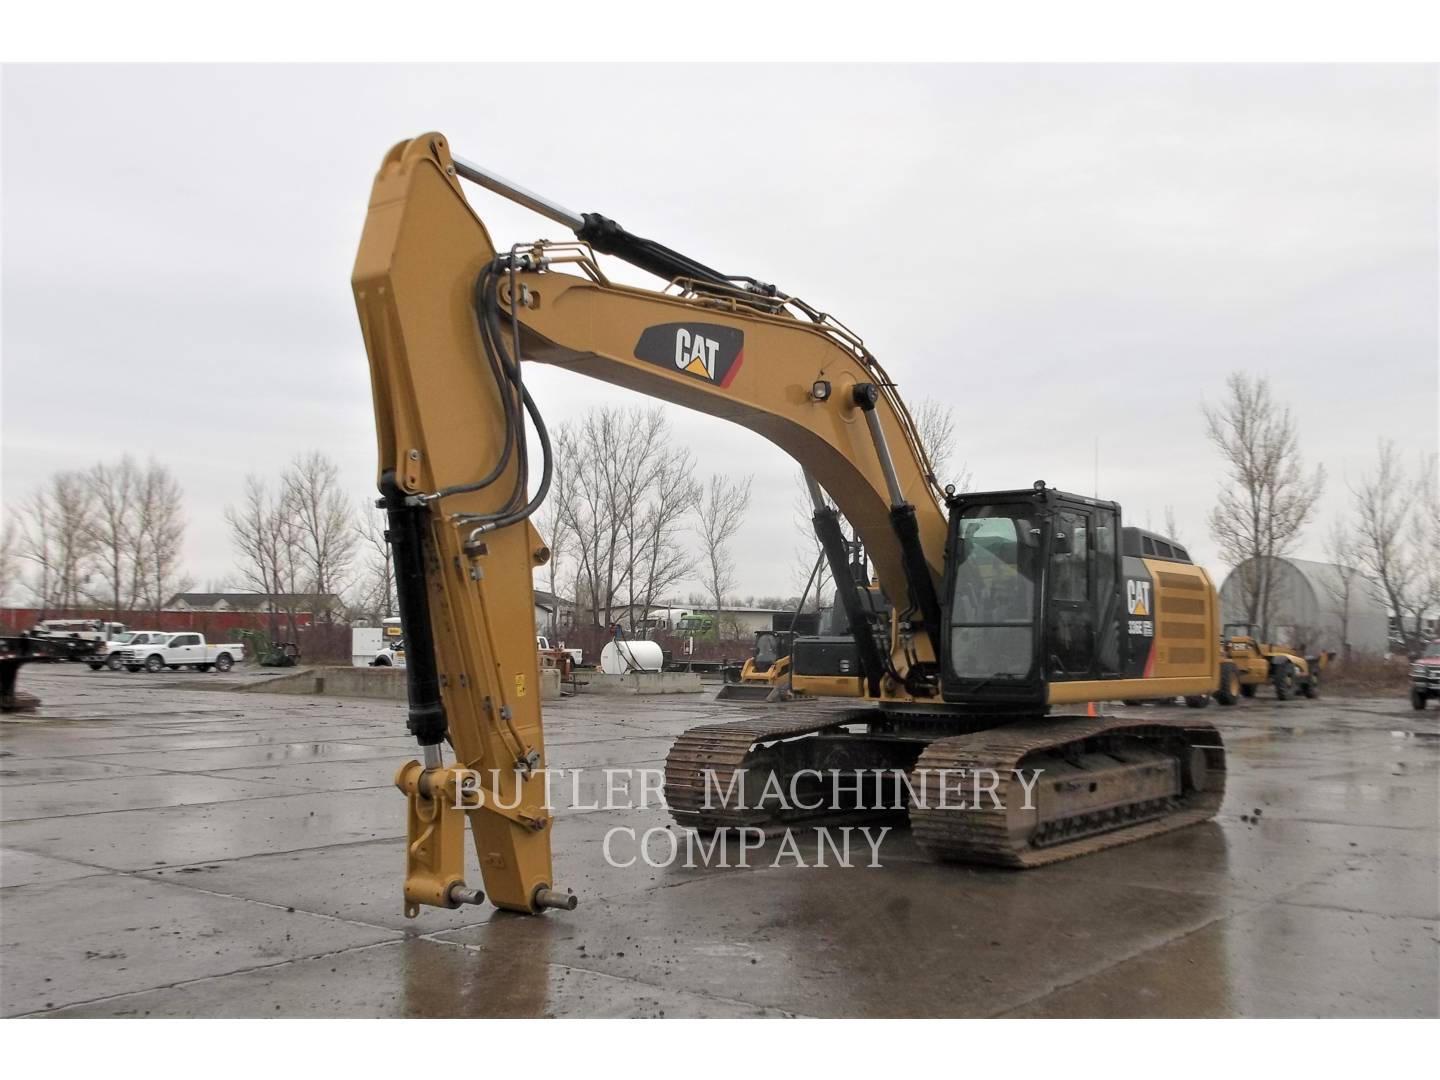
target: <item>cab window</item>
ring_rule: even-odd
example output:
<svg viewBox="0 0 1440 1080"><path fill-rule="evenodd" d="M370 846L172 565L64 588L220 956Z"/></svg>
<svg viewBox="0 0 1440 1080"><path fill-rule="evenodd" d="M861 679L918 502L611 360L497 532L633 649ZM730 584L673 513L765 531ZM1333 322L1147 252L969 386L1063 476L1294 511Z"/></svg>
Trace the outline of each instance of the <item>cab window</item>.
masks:
<svg viewBox="0 0 1440 1080"><path fill-rule="evenodd" d="M1034 621L1036 608L1037 554L1040 530L1023 507L978 506L965 509L959 522L952 582L949 636L951 668L957 677L967 680L1027 676L1033 667Z"/></svg>
<svg viewBox="0 0 1440 1080"><path fill-rule="evenodd" d="M1063 512L1057 515L1051 569L1054 580L1051 596L1056 600L1082 602L1088 599L1088 549L1089 539L1086 518L1079 514Z"/></svg>

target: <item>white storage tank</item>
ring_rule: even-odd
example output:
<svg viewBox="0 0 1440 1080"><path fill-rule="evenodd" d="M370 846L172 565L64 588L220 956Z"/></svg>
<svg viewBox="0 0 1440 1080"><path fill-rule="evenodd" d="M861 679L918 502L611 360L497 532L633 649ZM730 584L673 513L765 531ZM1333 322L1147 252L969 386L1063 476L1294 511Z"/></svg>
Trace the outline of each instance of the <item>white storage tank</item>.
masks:
<svg viewBox="0 0 1440 1080"><path fill-rule="evenodd" d="M600 670L607 674L624 674L634 672L661 672L663 665L663 653L659 643L643 640L622 640L610 642L603 647L600 659Z"/></svg>

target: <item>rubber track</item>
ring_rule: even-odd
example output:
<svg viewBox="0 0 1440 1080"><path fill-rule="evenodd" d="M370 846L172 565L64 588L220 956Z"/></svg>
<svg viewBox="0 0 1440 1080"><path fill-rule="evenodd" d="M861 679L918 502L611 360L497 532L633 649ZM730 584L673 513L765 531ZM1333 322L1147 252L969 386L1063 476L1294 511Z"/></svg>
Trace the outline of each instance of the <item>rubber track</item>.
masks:
<svg viewBox="0 0 1440 1080"><path fill-rule="evenodd" d="M1224 797L1225 763L1222 739L1213 725L1192 721L1152 719L1136 723L1099 716L1024 721L972 734L939 739L929 744L916 763L916 791L923 781L928 807L911 806L910 813L913 835L920 846L937 859L987 863L1025 869L1088 854L1207 820L1216 814ZM1204 747L1207 767L1206 790L1168 799L1161 816L1084 836L1048 848L1015 844L1004 809L938 809L939 770L995 770L1003 780L998 794L1004 807L1022 806L1024 793L1013 772L1026 756L1099 735L1118 734L1149 738L1184 737L1191 747Z"/></svg>

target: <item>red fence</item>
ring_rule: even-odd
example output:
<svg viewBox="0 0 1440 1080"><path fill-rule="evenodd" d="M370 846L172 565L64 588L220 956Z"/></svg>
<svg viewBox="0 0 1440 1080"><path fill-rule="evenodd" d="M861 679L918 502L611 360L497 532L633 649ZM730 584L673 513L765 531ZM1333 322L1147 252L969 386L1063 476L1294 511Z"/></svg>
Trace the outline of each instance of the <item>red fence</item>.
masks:
<svg viewBox="0 0 1440 1080"><path fill-rule="evenodd" d="M269 632L271 626L269 614L265 612L215 611L123 611L117 615L109 609L72 609L61 612L30 608L0 608L0 624L8 633L23 633L43 620L98 620L119 622L133 629L146 629L170 632L193 631L222 639L232 630L247 629ZM312 621L311 613L299 613L295 619L297 629L309 626ZM284 635L289 626L288 617L282 614L277 617L280 634Z"/></svg>

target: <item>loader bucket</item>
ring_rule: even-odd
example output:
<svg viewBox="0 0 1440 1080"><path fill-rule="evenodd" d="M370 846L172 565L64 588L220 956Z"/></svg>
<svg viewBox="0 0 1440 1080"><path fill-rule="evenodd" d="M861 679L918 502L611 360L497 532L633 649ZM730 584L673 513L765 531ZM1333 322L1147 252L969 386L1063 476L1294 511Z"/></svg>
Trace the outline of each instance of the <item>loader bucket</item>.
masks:
<svg viewBox="0 0 1440 1080"><path fill-rule="evenodd" d="M725 683L715 697L715 701L724 701L762 703L769 701L777 688L768 683L752 682L743 682L739 683Z"/></svg>

